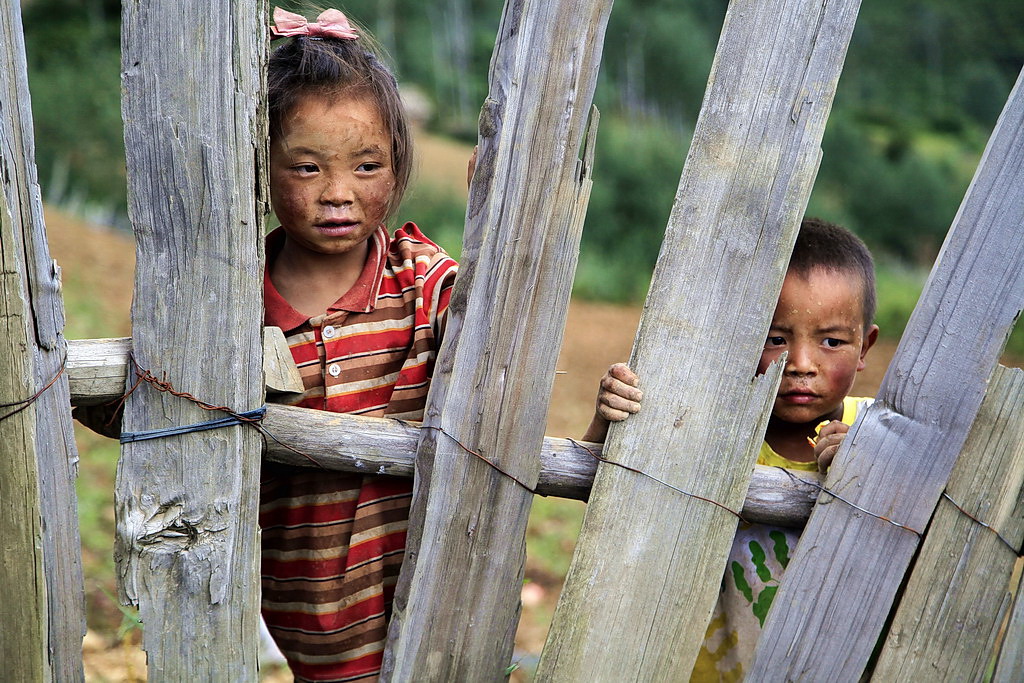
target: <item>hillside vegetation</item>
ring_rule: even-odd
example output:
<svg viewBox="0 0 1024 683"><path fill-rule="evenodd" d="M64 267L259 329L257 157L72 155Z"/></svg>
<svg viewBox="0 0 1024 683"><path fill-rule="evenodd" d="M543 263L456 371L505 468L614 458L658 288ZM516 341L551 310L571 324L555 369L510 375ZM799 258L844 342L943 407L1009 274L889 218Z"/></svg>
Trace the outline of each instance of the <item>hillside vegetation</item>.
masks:
<svg viewBox="0 0 1024 683"><path fill-rule="evenodd" d="M851 227L883 258L921 267L930 265L967 186L985 142L1024 59L1024 4L1018 0L908 0L863 3L823 146L824 156L809 212ZM594 299L633 302L642 300L657 252L704 89L727 4L725 0L616 0L610 20L596 102L603 112L595 169L593 197L584 233L577 293ZM42 181L47 198L107 222L124 225L124 166L119 111L119 0L25 0L23 7ZM392 56L401 83L422 93L433 105L427 128L473 142L477 112L486 92L487 71L503 0L345 0L343 9L373 29ZM411 196L407 214L444 230L461 225L461 202L442 196ZM301 3L284 1L280 5L302 11Z"/></svg>

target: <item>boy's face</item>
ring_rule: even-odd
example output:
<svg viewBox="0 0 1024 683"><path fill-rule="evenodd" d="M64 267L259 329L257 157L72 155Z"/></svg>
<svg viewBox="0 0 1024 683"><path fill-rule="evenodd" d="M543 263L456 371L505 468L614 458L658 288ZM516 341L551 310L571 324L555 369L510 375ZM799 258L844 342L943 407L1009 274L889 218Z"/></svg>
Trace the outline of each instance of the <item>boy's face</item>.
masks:
<svg viewBox="0 0 1024 683"><path fill-rule="evenodd" d="M787 273L758 368L759 375L784 351L788 351L788 358L771 419L794 423L807 423L840 418L843 399L850 393L857 372L864 368L866 354L877 338L878 328L873 324L865 331L863 315L863 286L860 277L851 273L814 269L805 277L791 271Z"/></svg>
<svg viewBox="0 0 1024 683"><path fill-rule="evenodd" d="M386 215L395 185L391 156L391 139L374 102L366 97L334 100L308 96L299 99L294 108L282 118L280 133L270 143L270 189L273 208L287 235L286 247L327 255L346 254L365 243Z"/></svg>

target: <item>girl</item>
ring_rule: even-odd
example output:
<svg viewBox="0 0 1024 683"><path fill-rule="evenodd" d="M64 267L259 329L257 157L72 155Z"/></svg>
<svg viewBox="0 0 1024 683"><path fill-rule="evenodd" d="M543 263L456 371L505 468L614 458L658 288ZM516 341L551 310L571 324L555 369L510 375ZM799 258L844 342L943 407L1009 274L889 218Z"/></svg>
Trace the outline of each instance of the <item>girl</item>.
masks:
<svg viewBox="0 0 1024 683"><path fill-rule="evenodd" d="M292 404L321 410L420 420L457 264L409 222L390 236L382 224L399 205L410 175L412 145L394 77L338 10L327 10L314 23L276 8L273 35L292 37L270 57L268 78L271 204L282 226L268 235L265 283L266 324L283 328L306 389ZM403 556L412 480L321 471L264 463L261 490L263 616L298 680L371 680L380 670L393 594Z"/></svg>

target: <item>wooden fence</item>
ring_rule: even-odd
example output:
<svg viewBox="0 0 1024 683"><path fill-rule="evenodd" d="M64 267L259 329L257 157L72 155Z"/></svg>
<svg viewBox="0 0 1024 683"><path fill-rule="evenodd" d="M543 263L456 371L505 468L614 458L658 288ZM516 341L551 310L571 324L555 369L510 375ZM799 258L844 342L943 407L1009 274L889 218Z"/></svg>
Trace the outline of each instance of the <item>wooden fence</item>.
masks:
<svg viewBox="0 0 1024 683"><path fill-rule="evenodd" d="M822 136L858 8L858 1L734 0L728 14L631 360L645 378L645 411L611 430L600 467L579 443L543 437L542 429L587 199L596 118L589 109L611 0L506 0L480 124L480 160L470 193L462 268L423 426L269 405L264 424L275 436L333 468L417 476L410 541L385 658L384 677L393 680L500 680L506 676L518 614L530 489L551 495L590 496L584 527L537 675L542 680L677 680L689 674L707 623L736 520L712 500L762 521L800 523L818 492L816 480L794 483L780 471L752 466L782 367L751 380L819 159ZM65 342L56 268L47 255L32 154L19 1L0 0L0 141L4 188L0 213L4 327L0 327L0 532L6 556L0 568L0 656L4 670L32 680L81 680L82 589L73 486L75 456L68 405L116 398L136 379L134 362L207 401L245 411L264 402L259 327L265 133L262 87L266 6L258 0L186 0L124 4L123 74L131 215L139 249L132 340ZM824 485L765 626L751 678L856 680L866 673L876 643L885 638L873 671L876 679L977 679L997 660L995 678L1018 681L1024 671L1024 599L1005 599L1024 536L1024 379L1019 371L992 370L1024 300L1024 94L1017 82L874 404L851 431ZM236 428L130 444L123 449L117 485L117 557L122 597L139 605L153 680L253 680L256 676L258 439L253 429ZM154 429L201 421L192 405L143 385L127 401L125 429ZM183 41L175 18L187 12L204 18ZM295 452L271 445L264 456L297 465ZM501 471L467 455L464 446L487 456Z"/></svg>

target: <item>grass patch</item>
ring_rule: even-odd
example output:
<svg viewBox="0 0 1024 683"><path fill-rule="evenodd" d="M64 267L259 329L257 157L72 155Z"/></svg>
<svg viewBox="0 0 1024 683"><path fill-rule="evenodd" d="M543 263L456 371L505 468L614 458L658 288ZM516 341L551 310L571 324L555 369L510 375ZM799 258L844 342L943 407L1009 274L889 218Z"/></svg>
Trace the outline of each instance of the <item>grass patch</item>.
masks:
<svg viewBox="0 0 1024 683"><path fill-rule="evenodd" d="M568 571L575 545L581 529L585 503L573 500L537 496L534 500L531 510L526 540L529 574L538 574L537 581L556 577L559 583Z"/></svg>

